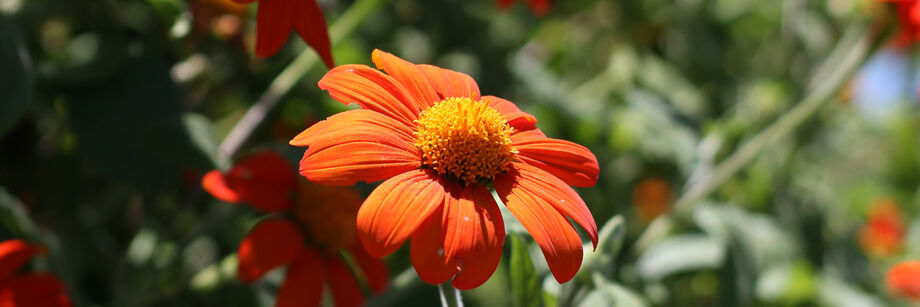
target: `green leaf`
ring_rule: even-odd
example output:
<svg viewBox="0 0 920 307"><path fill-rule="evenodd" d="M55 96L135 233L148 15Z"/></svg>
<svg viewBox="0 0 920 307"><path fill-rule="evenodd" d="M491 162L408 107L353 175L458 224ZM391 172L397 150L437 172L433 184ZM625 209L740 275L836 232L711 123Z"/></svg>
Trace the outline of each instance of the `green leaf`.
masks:
<svg viewBox="0 0 920 307"><path fill-rule="evenodd" d="M596 288L592 291L583 299L579 305L580 307L601 306L632 307L642 307L647 306L643 298L631 290L605 278L602 274L595 272L592 276L592 280Z"/></svg>
<svg viewBox="0 0 920 307"><path fill-rule="evenodd" d="M702 269L712 269L722 266L726 251L725 245L722 240L705 235L693 234L674 236L663 240L650 247L648 251L641 256L637 262L638 274L648 280L656 280L676 273Z"/></svg>
<svg viewBox="0 0 920 307"><path fill-rule="evenodd" d="M526 244L521 241L516 235L511 235L511 254L510 269L513 306L521 307L528 306L539 306L542 291L537 274L533 264Z"/></svg>
<svg viewBox="0 0 920 307"><path fill-rule="evenodd" d="M18 28L14 22L0 13L0 72L0 92L2 96L0 103L0 138L11 129L23 114L30 100L33 80L30 59Z"/></svg>
<svg viewBox="0 0 920 307"><path fill-rule="evenodd" d="M626 227L624 217L617 215L608 220L599 231L597 248L593 252L586 252L583 268L579 271L579 275L586 275L593 271L601 271L612 270L614 265L613 262L620 250L625 236ZM586 243L585 250L590 251L593 247Z"/></svg>
<svg viewBox="0 0 920 307"><path fill-rule="evenodd" d="M194 146L208 157L213 164L218 166L225 165L224 161L219 161L220 157L218 150L219 142L214 131L212 121L205 116L197 113L186 113L182 118L184 126Z"/></svg>
<svg viewBox="0 0 920 307"><path fill-rule="evenodd" d="M0 187L0 220L1 224L9 230L15 237L19 237L31 240L37 240L35 226L29 217L24 207L20 201L8 193L4 188Z"/></svg>

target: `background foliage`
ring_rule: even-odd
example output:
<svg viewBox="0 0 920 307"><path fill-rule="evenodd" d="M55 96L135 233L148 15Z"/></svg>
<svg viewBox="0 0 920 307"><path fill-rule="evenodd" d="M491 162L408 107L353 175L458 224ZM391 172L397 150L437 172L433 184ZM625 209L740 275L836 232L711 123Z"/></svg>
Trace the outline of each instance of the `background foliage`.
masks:
<svg viewBox="0 0 920 307"><path fill-rule="evenodd" d="M897 261L920 257L920 151L914 50L886 43L894 23L890 7L870 0L805 1L713 0L557 0L548 16L535 17L522 4L500 12L491 0L359 0L367 12L356 19L354 32L334 34L336 63L370 63L370 51L377 47L417 63L430 63L471 74L485 93L507 98L536 116L545 134L583 144L597 154L602 170L597 186L579 190L602 229L602 245L588 257L575 281L560 286L551 278L539 250L519 225L510 225L503 264L487 284L463 295L468 306L518 305L579 306L795 305L886 306L907 304L888 295L882 282L885 270ZM235 280L235 253L238 242L261 216L251 209L217 202L199 188L203 172L228 166L217 145L298 53L311 53L300 40L292 40L274 58L258 59L251 55L255 6L235 9L222 0L1 0L0 12L0 239L24 238L48 245L50 255L34 265L60 275L77 305L136 306L270 306L282 275L278 272L250 287ZM279 103L236 156L264 148L277 149L295 161L303 151L286 143L310 123L346 108L315 87L326 68L309 61L305 75L280 95ZM910 228L902 250L885 256L868 255L857 239L871 203L882 196L896 199ZM667 218L668 231L653 239L640 239L650 220L695 184L713 180L714 173L738 148L766 133L768 140L737 173ZM371 305L436 304L437 289L416 280L405 248L388 258L394 280L392 290L370 301ZM832 91L784 134L767 128L796 116L792 110L823 86ZM332 26L356 3L346 0L320 1ZM868 52L849 62L845 54L863 46ZM658 181L657 188L637 189L646 179ZM871 58L859 73L837 67L857 66Z"/></svg>

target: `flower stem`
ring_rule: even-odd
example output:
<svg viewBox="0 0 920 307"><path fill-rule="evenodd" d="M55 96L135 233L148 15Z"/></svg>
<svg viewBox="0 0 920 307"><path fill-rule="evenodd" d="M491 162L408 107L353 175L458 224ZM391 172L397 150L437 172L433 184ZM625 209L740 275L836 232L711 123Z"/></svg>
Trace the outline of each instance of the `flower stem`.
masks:
<svg viewBox="0 0 920 307"><path fill-rule="evenodd" d="M451 286L449 282L446 282L438 285L439 293L442 305L442 306L447 307L463 307L463 305L460 291L455 288Z"/></svg>
<svg viewBox="0 0 920 307"><path fill-rule="evenodd" d="M688 183L683 193L676 201L670 214L661 216L655 219L637 240L635 251L638 256L654 243L663 238L673 230L675 220L688 216L696 204L745 167L767 147L792 132L825 105L845 82L849 80L887 36L887 31L872 31L864 25L855 25L846 32L825 61L817 70L809 87L810 93L793 107L761 132L749 140L707 174L698 180Z"/></svg>
<svg viewBox="0 0 920 307"><path fill-rule="evenodd" d="M253 132L265 119L278 102L280 98L284 95L315 65L320 62L317 53L309 48L305 48L272 82L256 103L252 106L248 110L232 129L220 144L216 160L220 167L228 167L231 159L251 136ZM337 20L329 28L332 45L335 45L351 34L384 0L358 0Z"/></svg>

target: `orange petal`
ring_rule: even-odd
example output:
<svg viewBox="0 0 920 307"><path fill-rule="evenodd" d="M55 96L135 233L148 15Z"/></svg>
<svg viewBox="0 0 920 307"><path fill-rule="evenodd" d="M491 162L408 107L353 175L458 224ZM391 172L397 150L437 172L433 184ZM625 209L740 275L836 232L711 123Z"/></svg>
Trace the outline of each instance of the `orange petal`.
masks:
<svg viewBox="0 0 920 307"><path fill-rule="evenodd" d="M441 100L452 97L461 97L476 98L480 97L479 87L473 78L466 74L438 67L431 65L424 64L417 65L435 88L441 99Z"/></svg>
<svg viewBox="0 0 920 307"><path fill-rule="evenodd" d="M519 152L517 158L523 162L540 168L563 180L566 184L582 187L591 187L596 183L599 173L599 166L596 158L590 150L576 143L534 135L533 133L518 133L511 136L512 144Z"/></svg>
<svg viewBox="0 0 920 307"><path fill-rule="evenodd" d="M421 162L419 151L411 141L407 130L396 121L381 114L367 110L353 110L341 113L311 127L296 137L292 142L297 145L307 144L309 147L300 163L300 173L308 179L316 183L328 185L352 185L359 181L372 182L385 179L418 168Z"/></svg>
<svg viewBox="0 0 920 307"><path fill-rule="evenodd" d="M893 294L913 299L920 302L920 261L906 261L898 264L891 268L886 277L886 283L888 287Z"/></svg>
<svg viewBox="0 0 920 307"><path fill-rule="evenodd" d="M372 60L379 69L384 70L388 74L397 80L414 96L416 101L420 103L422 110L435 103L441 100L432 84L418 66L395 56L389 53L375 49L372 53Z"/></svg>
<svg viewBox="0 0 920 307"><path fill-rule="evenodd" d="M505 10L509 9L514 2L516 0L497 0L496 3L498 7Z"/></svg>
<svg viewBox="0 0 920 307"><path fill-rule="evenodd" d="M269 57L278 51L285 43L290 35L294 25L293 14L297 7L295 0L274 0L272 1L259 1L256 30L256 55L260 57Z"/></svg>
<svg viewBox="0 0 920 307"><path fill-rule="evenodd" d="M455 275L458 269L456 262L452 259L447 259L444 250L444 234L442 230L442 215L440 210L431 216L412 236L412 241L410 247L410 254L412 264L420 278L427 283L432 284L440 284L448 281ZM443 207L452 206L457 204L459 200L447 193L446 200Z"/></svg>
<svg viewBox="0 0 920 307"><path fill-rule="evenodd" d="M511 125L517 131L525 131L535 129L537 121L534 116L522 111L513 103L505 99L494 96L483 96L481 100L487 101L490 107L492 107L503 115L510 126Z"/></svg>
<svg viewBox="0 0 920 307"><path fill-rule="evenodd" d="M360 242L355 242L354 246L350 249L351 254L361 269L365 278L373 292L378 293L385 289L388 285L389 281L389 275L387 265L381 260L370 255L364 248Z"/></svg>
<svg viewBox="0 0 920 307"><path fill-rule="evenodd" d="M240 4L247 4L251 3L256 0L231 0L234 2Z"/></svg>
<svg viewBox="0 0 920 307"><path fill-rule="evenodd" d="M343 65L333 69L325 74L318 84L321 89L328 90L331 97L345 104L356 103L364 109L376 111L398 120L406 126L411 127L415 125L413 121L418 119L418 115L420 111L420 104L416 102L414 97L397 81L391 77L375 69L362 65Z"/></svg>
<svg viewBox="0 0 920 307"><path fill-rule="evenodd" d="M416 169L396 176L385 181L370 194L359 210L357 218L358 237L370 254L378 258L388 255L397 249L429 216L440 208L445 196L445 188L437 174L429 170Z"/></svg>
<svg viewBox="0 0 920 307"><path fill-rule="evenodd" d="M464 291L477 287L489 279L497 267L500 259L505 236L504 225L500 211L488 189L479 184L470 184L463 190L458 202L444 207L443 221L445 233L443 246L445 256L455 261L458 267L459 271L452 282L453 286Z"/></svg>
<svg viewBox="0 0 920 307"><path fill-rule="evenodd" d="M218 199L229 202L247 202L254 207L265 212L283 211L291 207L293 203L292 198L298 187L296 174L292 170L292 166L278 153L271 151L266 151L251 155L241 160L226 174L222 174L217 171L212 171L203 176L202 183L204 189Z"/></svg>
<svg viewBox="0 0 920 307"><path fill-rule="evenodd" d="M320 254L316 250L310 249L302 249L302 251L288 266L285 279L278 292L275 307L290 307L319 306L322 294L324 277L326 274L323 267L323 260Z"/></svg>
<svg viewBox="0 0 920 307"><path fill-rule="evenodd" d="M242 201L241 195L236 191L230 187L227 178L218 170L212 170L205 174L205 175L202 179L202 186L204 190L219 200L232 203L237 203Z"/></svg>
<svg viewBox="0 0 920 307"><path fill-rule="evenodd" d="M327 259L326 268L328 273L326 277L331 290L336 307L354 307L361 306L365 298L363 293L352 272L338 256L333 256Z"/></svg>
<svg viewBox="0 0 920 307"><path fill-rule="evenodd" d="M40 274L32 274L22 275L14 277L0 289L0 306L5 307L28 306L57 307L67 307L72 305L66 291L66 286L56 277L50 274L42 273Z"/></svg>
<svg viewBox="0 0 920 307"><path fill-rule="evenodd" d="M556 203L573 201L571 195L560 193L559 188L551 185L543 185L532 176L541 171L533 167L524 170L525 176L515 169L520 168L520 164L515 164L510 172L497 175L494 181L495 188L503 202L509 210L527 230L541 248L551 271L558 282L563 283L568 281L578 272L582 259L582 243L576 231L566 218L556 207L561 205ZM592 234L589 229L596 246L596 229ZM552 195L560 198L545 198ZM569 188L565 184L559 181L562 186ZM552 176L544 172L542 174Z"/></svg>
<svg viewBox="0 0 920 307"><path fill-rule="evenodd" d="M279 266L289 263L304 251L302 235L295 225L288 220L280 219L270 219L261 222L243 239L238 248L238 278L245 283L249 283L259 278L267 272Z"/></svg>
<svg viewBox="0 0 920 307"><path fill-rule="evenodd" d="M326 21L319 6L315 0L300 0L295 2L295 10L291 12L295 16L293 19L293 27L301 38L318 53L320 57L328 68L332 68L334 64Z"/></svg>
<svg viewBox="0 0 920 307"><path fill-rule="evenodd" d="M34 255L42 250L40 246L28 244L26 241L15 239L0 242L0 281L6 280L8 278L17 270L28 262Z"/></svg>
<svg viewBox="0 0 920 307"><path fill-rule="evenodd" d="M527 2L534 14L540 16L546 15L550 11L551 1L549 0L527 0Z"/></svg>

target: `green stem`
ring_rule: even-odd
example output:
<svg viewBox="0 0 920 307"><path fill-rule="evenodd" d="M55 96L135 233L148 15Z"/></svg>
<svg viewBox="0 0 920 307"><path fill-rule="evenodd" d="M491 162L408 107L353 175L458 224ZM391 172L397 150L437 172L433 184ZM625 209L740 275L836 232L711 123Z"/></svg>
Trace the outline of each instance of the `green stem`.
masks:
<svg viewBox="0 0 920 307"><path fill-rule="evenodd" d="M637 240L635 251L639 254L672 231L675 219L683 218L691 213L694 206L718 187L745 167L768 146L781 139L793 131L825 105L846 81L850 80L853 75L886 36L879 33L871 33L869 29L863 25L857 25L849 29L833 50L828 58L817 70L809 87L810 93L803 99L764 130L746 142L730 156L719 164L706 176L694 182L690 182L675 203L671 213L655 219Z"/></svg>
<svg viewBox="0 0 920 307"><path fill-rule="evenodd" d="M253 132L265 119L278 102L280 98L288 92L313 66L319 63L319 59L316 53L310 48L305 48L271 83L268 88L259 99L244 115L231 130L221 143L219 147L217 162L222 167L227 167L231 159L251 136ZM384 0L358 0L337 20L329 28L332 44L336 45L350 34L374 12Z"/></svg>
<svg viewBox="0 0 920 307"><path fill-rule="evenodd" d="M450 285L450 282L446 282L438 285L441 302L443 307L463 307L460 291Z"/></svg>

